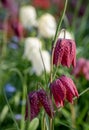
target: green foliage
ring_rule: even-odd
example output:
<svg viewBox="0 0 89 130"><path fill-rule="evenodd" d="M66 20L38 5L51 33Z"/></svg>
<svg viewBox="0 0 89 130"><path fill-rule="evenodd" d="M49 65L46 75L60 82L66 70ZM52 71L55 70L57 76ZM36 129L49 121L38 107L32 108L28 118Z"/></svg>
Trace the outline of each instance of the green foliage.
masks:
<svg viewBox="0 0 89 130"><path fill-rule="evenodd" d="M38 86L39 87L38 83L41 82L42 85L45 89L45 76L43 72L41 76L38 76L34 73L32 71L32 63L29 61L23 58L24 48L24 41L20 43L18 43L19 45L18 49L9 48L7 43L6 46L6 53L3 57L2 54L2 50L4 42L3 41L3 32L0 31L0 130L17 130L15 123L12 118L11 115L9 107L7 103L6 99L7 98L9 104L11 108L11 110L14 114L14 119L16 114L21 114L21 109L24 104L22 100L23 97L22 88L25 81L27 88L27 93L28 93L33 90L36 90ZM74 101L74 105L73 106L69 105L67 101L66 100L65 107L56 112L54 120L54 125L56 130L60 130L58 129L65 130L81 130L81 129L85 130L89 130L89 91L83 95L79 97L78 101ZM79 10L75 11L74 20L73 23L69 24L69 22L67 25L68 19L64 20L61 28L65 28L72 31L74 34L75 39L77 46L77 58L84 57L88 59L89 59L89 8L89 4L88 0L86 0L86 10L84 14L80 17L78 13ZM89 88L89 81L88 81L83 77L75 78L72 74L71 76L74 80L79 92L80 93L86 89L87 88ZM29 120L24 122L25 123L29 124L26 126L28 128L25 130L40 130L41 123L40 122L40 114L39 116L30 122ZM68 71L69 70L65 67L59 66L58 70L56 75L57 77L64 73L65 74L69 76L71 73L72 68ZM41 39L43 43L43 48L47 49L50 53L50 51L52 39L47 39L41 38ZM5 91L6 95L6 98L4 94L5 86L9 83L16 88L16 92L10 93ZM36 36L37 34L37 30L33 29L29 34L29 36ZM71 12L73 16L74 13L72 10L72 8L70 5L70 0L67 12ZM43 10L42 11L38 9L37 11L39 15L39 16L44 13L46 12ZM48 10L53 14L56 15L55 12L57 12L53 8ZM20 127L21 119L16 119L16 121L20 129ZM46 123L49 129L49 127L48 116L46 116ZM47 74L47 81L49 81L49 74ZM79 6L84 4L81 0ZM55 72L55 66L54 68L54 74ZM4 12L3 9L2 12Z"/></svg>

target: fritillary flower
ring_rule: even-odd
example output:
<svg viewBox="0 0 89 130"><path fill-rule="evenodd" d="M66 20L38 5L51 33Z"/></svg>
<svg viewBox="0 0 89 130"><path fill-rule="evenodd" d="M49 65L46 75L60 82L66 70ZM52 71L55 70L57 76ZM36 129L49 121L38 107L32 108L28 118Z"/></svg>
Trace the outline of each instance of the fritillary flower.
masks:
<svg viewBox="0 0 89 130"><path fill-rule="evenodd" d="M33 92L29 93L28 100L26 106L26 110L25 119L29 118L31 120L36 117L39 113L42 106L44 107L42 108L44 108L46 112L49 116L50 117L52 118L53 116L53 112L52 105L50 101L52 99L48 98L48 97L44 89L40 89L40 90Z"/></svg>
<svg viewBox="0 0 89 130"><path fill-rule="evenodd" d="M72 64L74 68L76 65L76 45L74 40L68 39L61 39L59 38L54 49L53 60L53 64L56 64L54 65L59 66L61 64L64 66L70 67L71 63Z"/></svg>
<svg viewBox="0 0 89 130"><path fill-rule="evenodd" d="M12 16L8 17L8 19L4 26L5 29L8 33L8 37L12 37L13 35L19 37L17 38L22 38L23 36L23 30L24 32L23 27L20 22L17 16L13 15L15 16Z"/></svg>
<svg viewBox="0 0 89 130"><path fill-rule="evenodd" d="M55 102L56 106L59 107L64 106L64 102L66 98L70 103L73 103L73 97L77 96L78 98L79 94L78 96L78 92L74 83L71 78L68 77L64 75L62 76L61 77L57 79L53 82L50 84L51 91L53 95Z"/></svg>
<svg viewBox="0 0 89 130"><path fill-rule="evenodd" d="M29 118L31 120L37 116L38 115L40 111L40 106L41 108L40 104L37 93L35 90L34 92L30 92L28 96L26 107L26 110L25 119Z"/></svg>
<svg viewBox="0 0 89 130"><path fill-rule="evenodd" d="M50 101L52 99L48 98L48 97L46 93L43 89L40 89L38 92L38 97L41 104L44 108L47 113L50 117L53 117L53 111L51 110L54 110L50 108L52 108L52 105Z"/></svg>
<svg viewBox="0 0 89 130"><path fill-rule="evenodd" d="M88 79L89 81L89 60L83 59L85 58L80 58L78 61L77 59L76 66L73 70L72 73L73 74L77 77L82 76L83 75L87 81Z"/></svg>

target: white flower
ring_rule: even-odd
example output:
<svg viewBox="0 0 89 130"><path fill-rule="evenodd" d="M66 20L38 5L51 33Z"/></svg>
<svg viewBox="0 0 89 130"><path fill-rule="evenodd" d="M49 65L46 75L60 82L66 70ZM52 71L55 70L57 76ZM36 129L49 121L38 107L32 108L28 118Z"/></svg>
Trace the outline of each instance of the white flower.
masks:
<svg viewBox="0 0 89 130"><path fill-rule="evenodd" d="M36 22L36 11L34 7L32 6L24 6L20 8L20 19L22 23L22 25L26 28L30 28L31 26L35 26Z"/></svg>
<svg viewBox="0 0 89 130"><path fill-rule="evenodd" d="M42 44L41 42L38 38L34 37L29 37L25 39L25 43L23 44L25 44L24 51L24 57L28 59L29 60L31 60L31 57L32 51L37 50L38 52L40 48L41 50Z"/></svg>
<svg viewBox="0 0 89 130"><path fill-rule="evenodd" d="M65 39L74 39L74 37L72 33L66 30L65 31ZM61 31L58 38L64 38L64 31Z"/></svg>
<svg viewBox="0 0 89 130"><path fill-rule="evenodd" d="M31 55L32 55L31 62L32 62L33 70L36 74L37 75L39 75L37 76L41 75L44 70L44 67L45 64L46 73L47 71L49 74L50 70L50 54L46 51L44 49L42 52L41 50L41 55L40 53L40 51L34 50ZM43 62L42 63L42 59L44 59L43 60ZM41 56L42 53L42 57L41 59ZM44 65L43 65L43 63L44 61L44 64Z"/></svg>
<svg viewBox="0 0 89 130"><path fill-rule="evenodd" d="M54 17L50 14L47 13L43 15L39 18L38 23L38 28L40 35L41 35L46 38L49 38L55 35L56 27L56 21Z"/></svg>

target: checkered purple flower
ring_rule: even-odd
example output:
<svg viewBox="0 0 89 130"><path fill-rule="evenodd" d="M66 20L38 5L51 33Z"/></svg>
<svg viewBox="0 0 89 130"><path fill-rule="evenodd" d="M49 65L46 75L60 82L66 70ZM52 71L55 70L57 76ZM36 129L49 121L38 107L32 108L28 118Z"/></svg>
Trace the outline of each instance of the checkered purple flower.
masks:
<svg viewBox="0 0 89 130"><path fill-rule="evenodd" d="M56 106L59 107L64 106L64 102L66 98L70 103L73 103L73 97L77 96L78 97L79 96L78 93L77 89L74 83L71 78L68 77L64 75L62 76L61 77L57 79L53 82L50 84L51 91L55 101Z"/></svg>
<svg viewBox="0 0 89 130"><path fill-rule="evenodd" d="M54 49L53 60L53 64L56 64L54 65L59 66L61 64L64 66L70 67L71 63L72 64L74 68L76 65L76 45L74 40L68 39L58 39L58 40Z"/></svg>
<svg viewBox="0 0 89 130"><path fill-rule="evenodd" d="M28 99L26 107L26 110L25 119L29 118L31 120L36 117L39 113L42 106L44 108L46 112L49 116L50 117L52 118L53 117L53 113L52 104L50 103L53 103L49 101L52 100L48 97L44 89L40 89L40 90L33 92L29 93Z"/></svg>

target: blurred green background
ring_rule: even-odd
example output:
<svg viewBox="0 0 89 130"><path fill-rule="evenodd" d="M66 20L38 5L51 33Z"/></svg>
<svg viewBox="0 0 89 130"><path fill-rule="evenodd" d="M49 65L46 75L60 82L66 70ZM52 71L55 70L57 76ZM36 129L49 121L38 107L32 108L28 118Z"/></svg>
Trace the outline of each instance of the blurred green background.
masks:
<svg viewBox="0 0 89 130"><path fill-rule="evenodd" d="M18 31L20 20L19 16L21 7L25 6L23 5L28 5L28 6L32 5L36 10L37 18L35 19L39 19L43 14L48 13L52 15L55 19L57 24L59 18L60 18L62 13L65 1L66 0L50 0L46 2L45 0L45 4L40 0L37 3L32 0L18 0L14 1L14 0L10 4L10 0L8 5L8 0L1 0L0 3L0 130L16 130L16 127L14 122L13 121L10 110L8 106L8 102L13 112L13 115L17 122L20 127L20 125L22 116L21 113L22 106L25 105L25 101L21 100L23 99L23 91L25 91L25 87L27 86L27 94L31 91L36 89L39 82L41 82L44 87L45 87L45 77L43 72L39 75L38 75L33 71L32 66L33 65L31 61L23 57L25 49L25 39L28 37L35 37L40 39L42 43L42 48L50 53L51 51L52 41L52 37L47 38L39 34L39 30L37 25L35 26L24 27L22 23L22 30ZM68 4L65 16L60 29L64 28L72 34L76 42L77 50L77 59L81 58L82 57L87 59L88 61L89 57L89 1L87 0L86 1L80 0L68 0ZM55 115L54 122L55 130L60 130L58 129L65 130L89 130L89 91L86 92L86 93L79 97L79 99L75 101L73 105L70 105L70 104L66 102L64 107ZM73 79L78 89L79 93L80 93L86 89L89 88L89 80L88 80L83 76L77 77L79 78L74 77L71 73L72 69L72 67L69 69L65 67L60 66L57 75L61 75L63 74L70 75ZM37 118L33 123L32 126L28 123L30 126L26 128L28 129L26 130L40 130L41 128L41 123L40 123L42 111ZM18 18L18 22L16 22L14 27L13 25L14 17ZM47 79L49 82L49 72L47 75L48 79ZM12 17L12 22L8 19ZM26 19L25 15L24 17L24 21ZM16 13L13 11L17 11ZM8 26L7 28L7 24L8 22ZM88 68L89 70L89 65Z"/></svg>

